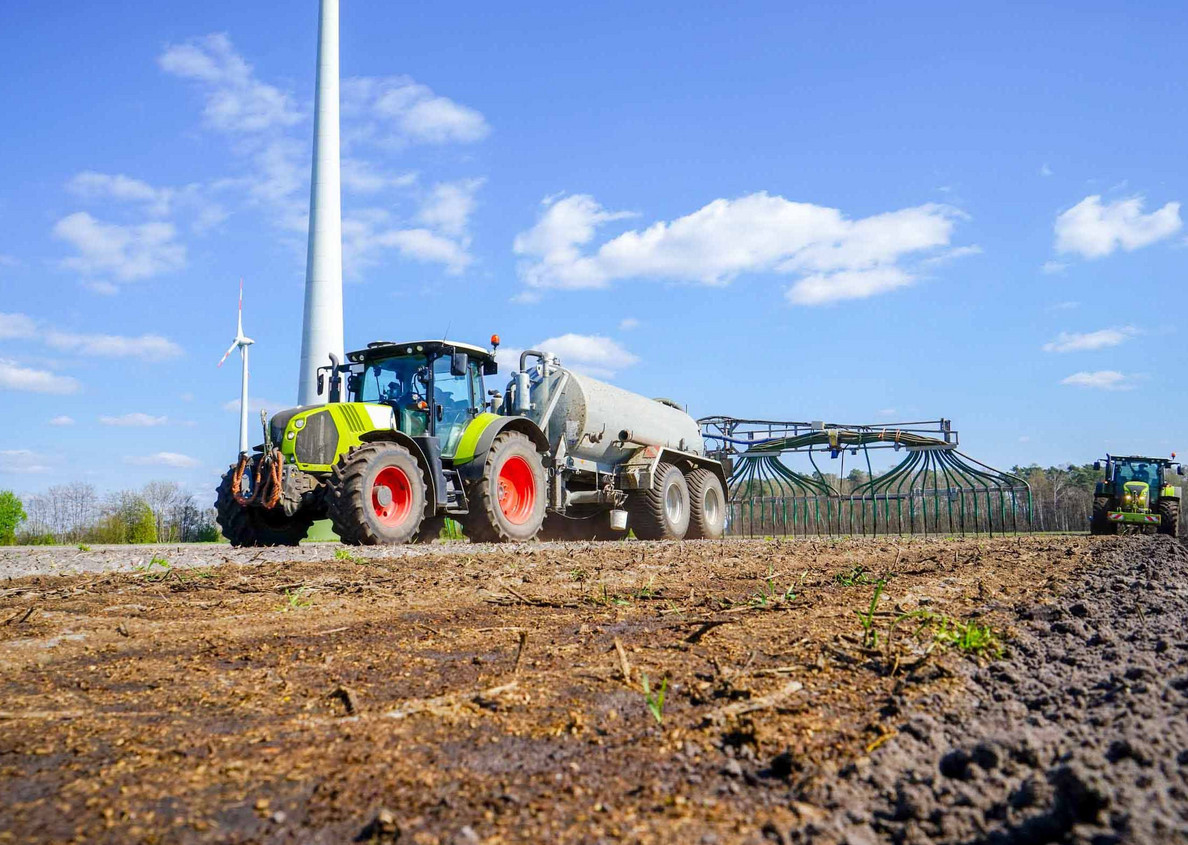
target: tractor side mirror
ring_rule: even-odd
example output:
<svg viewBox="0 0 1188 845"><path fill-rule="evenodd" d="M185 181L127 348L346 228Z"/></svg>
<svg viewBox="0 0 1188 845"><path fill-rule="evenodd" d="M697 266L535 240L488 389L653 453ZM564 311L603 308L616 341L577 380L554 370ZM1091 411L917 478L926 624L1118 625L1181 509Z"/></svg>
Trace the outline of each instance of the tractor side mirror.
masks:
<svg viewBox="0 0 1188 845"><path fill-rule="evenodd" d="M438 403L436 406L436 418L438 422L442 422L444 415L444 408L442 404Z"/></svg>
<svg viewBox="0 0 1188 845"><path fill-rule="evenodd" d="M352 374L348 376L347 383L348 389L351 393L356 395L358 394L361 382L361 376L358 374Z"/></svg>
<svg viewBox="0 0 1188 845"><path fill-rule="evenodd" d="M451 363L451 376L461 377L466 375L468 359L466 352L456 351L452 354Z"/></svg>
<svg viewBox="0 0 1188 845"><path fill-rule="evenodd" d="M485 376L492 376L498 374L498 363L494 360L487 360L483 362L482 374Z"/></svg>
<svg viewBox="0 0 1188 845"><path fill-rule="evenodd" d="M1101 466L1101 462L1099 461L1095 461L1093 465L1094 470L1097 471L1101 471L1102 467Z"/></svg>
<svg viewBox="0 0 1188 845"><path fill-rule="evenodd" d="M325 375L324 371L318 371L317 376L317 393L319 396L323 394L325 390Z"/></svg>

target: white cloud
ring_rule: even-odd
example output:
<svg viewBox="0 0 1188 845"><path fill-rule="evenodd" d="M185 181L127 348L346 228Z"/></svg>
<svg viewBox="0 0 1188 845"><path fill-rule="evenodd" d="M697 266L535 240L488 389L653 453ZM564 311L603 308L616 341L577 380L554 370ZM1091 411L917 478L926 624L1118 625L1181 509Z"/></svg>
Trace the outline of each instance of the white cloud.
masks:
<svg viewBox="0 0 1188 845"><path fill-rule="evenodd" d="M84 171L73 177L67 185L68 190L86 199L112 199L120 201L137 202L146 204L152 214L159 216L168 215L174 191L168 188L156 188L143 181L121 174L112 175L91 171Z"/></svg>
<svg viewBox="0 0 1188 845"><path fill-rule="evenodd" d="M80 334L51 330L45 334L45 342L53 348L89 356L116 358L138 358L146 360L156 360L180 356L184 352L179 345L161 336L148 334L134 337L100 334Z"/></svg>
<svg viewBox="0 0 1188 845"><path fill-rule="evenodd" d="M33 337L36 333L36 325L34 320L22 313L0 313L0 339L25 339Z"/></svg>
<svg viewBox="0 0 1188 845"><path fill-rule="evenodd" d="M389 188L404 188L414 185L419 177L416 172L394 173L384 171L367 161L356 158L344 158L341 163L341 176L342 186L346 191L364 194L374 194Z"/></svg>
<svg viewBox="0 0 1188 845"><path fill-rule="evenodd" d="M75 421L72 417L65 415L54 416L49 422L49 425L61 427L62 426L70 426L75 424Z"/></svg>
<svg viewBox="0 0 1188 845"><path fill-rule="evenodd" d="M795 283L786 293L787 301L798 305L821 305L849 299L860 299L911 285L915 278L898 267L883 267L865 270L843 271L830 274L817 274L806 277Z"/></svg>
<svg viewBox="0 0 1188 845"><path fill-rule="evenodd" d="M38 474L50 471L46 457L28 450L0 450L0 473L9 474Z"/></svg>
<svg viewBox="0 0 1188 845"><path fill-rule="evenodd" d="M641 325L641 321L637 318L633 317L626 317L619 322L619 331L628 331L636 329Z"/></svg>
<svg viewBox="0 0 1188 845"><path fill-rule="evenodd" d="M197 82L205 92L204 118L209 125L218 130L233 134L257 133L274 128L292 126L303 119L289 94L256 78L253 68L236 52L227 34L217 33L180 44L168 46L158 59L159 66L168 73Z"/></svg>
<svg viewBox="0 0 1188 845"><path fill-rule="evenodd" d="M1135 377L1126 375L1120 372L1111 370L1093 371L1083 371L1075 373L1063 379L1061 384L1104 390L1127 390L1133 388Z"/></svg>
<svg viewBox="0 0 1188 845"><path fill-rule="evenodd" d="M1062 262L1050 260L1044 263L1041 268L1041 272L1047 275L1056 275L1064 273L1068 266L1067 262Z"/></svg>
<svg viewBox="0 0 1188 845"><path fill-rule="evenodd" d="M1170 236L1181 228L1180 202L1169 202L1159 209L1149 214L1142 214L1143 197L1132 197L1103 205L1099 195L1091 195L1058 216L1055 223L1055 248L1058 253L1075 253L1087 258L1097 258L1109 255L1119 248L1129 251L1144 247Z"/></svg>
<svg viewBox="0 0 1188 845"><path fill-rule="evenodd" d="M469 238L465 236L454 239L423 228L403 228L391 222L391 217L384 209L364 209L347 216L342 225L344 256L347 275L352 276L379 262L381 253L387 250L396 250L402 257L424 263L442 264L450 274L461 274L473 261L468 251Z"/></svg>
<svg viewBox="0 0 1188 845"><path fill-rule="evenodd" d="M927 266L939 266L953 261L965 257L983 254L984 250L980 245L973 245L955 247L941 252L934 256L924 259L921 264Z"/></svg>
<svg viewBox="0 0 1188 845"><path fill-rule="evenodd" d="M76 392L80 386L78 381L72 377L58 375L49 371L25 367L12 360L0 359L0 389L17 390L29 392L53 394L68 394Z"/></svg>
<svg viewBox="0 0 1188 845"><path fill-rule="evenodd" d="M263 398L257 397L249 397L248 404L249 414L257 414L261 411L275 412L285 408L290 407L295 403L287 403L273 402ZM225 411L238 413L240 404L239 399L237 398L223 403L222 408Z"/></svg>
<svg viewBox="0 0 1188 845"><path fill-rule="evenodd" d="M341 87L343 118L358 120L362 124L357 133L362 137L383 143L470 143L482 140L490 133L490 128L482 114L476 110L434 93L430 88L405 76L384 77L357 77L344 80Z"/></svg>
<svg viewBox="0 0 1188 845"><path fill-rule="evenodd" d="M1087 333L1077 333L1061 332L1055 340L1048 343L1042 347L1043 351L1061 353L1080 351L1090 351L1117 346L1138 334L1138 330L1130 325L1116 328L1109 328Z"/></svg>
<svg viewBox="0 0 1188 845"><path fill-rule="evenodd" d="M440 183L434 186L418 214L418 221L451 237L459 237L466 233L470 216L474 210L476 204L475 195L485 182L483 177L452 182Z"/></svg>
<svg viewBox="0 0 1188 845"><path fill-rule="evenodd" d="M1041 176L1046 177L1053 176L1054 172L1047 163L1043 163L1041 167L1039 172Z"/></svg>
<svg viewBox="0 0 1188 845"><path fill-rule="evenodd" d="M154 454L142 456L129 456L126 460L131 464L147 466L161 466L185 469L198 467L201 463L196 459L183 454L170 452L159 452Z"/></svg>
<svg viewBox="0 0 1188 845"><path fill-rule="evenodd" d="M186 261L186 246L175 241L176 230L172 224L165 222L154 222L130 225L111 224L100 221L85 212L77 212L58 221L53 228L53 235L75 247L79 254L61 261L62 266L85 274L110 275L121 281L131 281L148 278L182 268Z"/></svg>
<svg viewBox="0 0 1188 845"><path fill-rule="evenodd" d="M739 275L757 273L795 274L803 277L787 294L797 304L816 304L872 295L913 283L916 275L898 264L906 257L948 245L960 212L950 207L932 204L851 220L836 209L794 202L762 192L731 200L718 199L687 216L620 234L591 251L582 250L593 241L598 226L628 216L622 212L609 212L587 194L548 199L537 225L515 238L514 251L525 258L519 270L529 288L602 288L619 279L647 278L725 286Z"/></svg>
<svg viewBox="0 0 1188 845"><path fill-rule="evenodd" d="M5 268L21 266L22 262L15 257L7 254L0 253L0 267L5 267Z"/></svg>
<svg viewBox="0 0 1188 845"><path fill-rule="evenodd" d="M121 427L153 427L166 425L168 421L167 416L154 416L139 412L133 412L119 416L100 416L99 421L102 425Z"/></svg>
<svg viewBox="0 0 1188 845"><path fill-rule="evenodd" d="M552 353L557 356L563 366L596 378L612 379L619 370L635 365L640 359L611 338L603 336L568 333L555 337L546 339L534 344L530 348ZM502 371L518 370L522 348L501 345L496 356ZM535 359L530 359L530 365L535 363Z"/></svg>

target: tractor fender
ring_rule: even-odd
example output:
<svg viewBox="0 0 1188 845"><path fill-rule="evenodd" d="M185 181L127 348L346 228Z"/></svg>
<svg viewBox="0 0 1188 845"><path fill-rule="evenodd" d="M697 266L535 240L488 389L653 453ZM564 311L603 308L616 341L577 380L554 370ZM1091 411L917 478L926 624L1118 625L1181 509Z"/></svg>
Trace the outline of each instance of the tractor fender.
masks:
<svg viewBox="0 0 1188 845"><path fill-rule="evenodd" d="M698 467L707 469L713 473L721 483L724 494L729 496L729 485L724 466L720 461L698 454L665 447L646 447L641 449L620 467L620 481L626 490L651 487L652 478L657 466L662 462L678 466L685 472Z"/></svg>
<svg viewBox="0 0 1188 845"><path fill-rule="evenodd" d="M468 483L477 480L482 474L487 453L496 437L504 431L517 431L527 436L541 454L548 455L551 450L547 437L533 421L524 417L506 416L484 413L473 419L462 435L453 459L453 466L458 472L463 481Z"/></svg>
<svg viewBox="0 0 1188 845"><path fill-rule="evenodd" d="M426 501L432 503L438 501L438 490L445 494L439 455L436 462L432 461L420 443L409 435L397 430L378 429L364 433L359 436L360 441L365 443L384 442L396 443L409 450L421 466L428 483L426 494Z"/></svg>

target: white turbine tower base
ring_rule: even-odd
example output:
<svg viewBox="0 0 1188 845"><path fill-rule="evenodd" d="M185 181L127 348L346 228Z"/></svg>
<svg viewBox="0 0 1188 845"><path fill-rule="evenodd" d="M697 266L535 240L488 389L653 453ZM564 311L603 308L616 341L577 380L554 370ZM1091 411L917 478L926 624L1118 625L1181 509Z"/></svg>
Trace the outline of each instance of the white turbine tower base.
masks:
<svg viewBox="0 0 1188 845"><path fill-rule="evenodd" d="M342 277L339 58L339 0L321 0L320 11L313 156L307 266L298 396L299 405L323 404L328 400L317 392L317 369L328 365L330 353L342 360L344 347Z"/></svg>
<svg viewBox="0 0 1188 845"><path fill-rule="evenodd" d="M248 347L255 342L244 335L242 314L243 300L243 279L240 283L237 331L234 341L218 364L220 368L230 355L238 348L241 354L242 363L240 409L239 446L239 454L248 453L248 400L249 378L249 360Z"/></svg>

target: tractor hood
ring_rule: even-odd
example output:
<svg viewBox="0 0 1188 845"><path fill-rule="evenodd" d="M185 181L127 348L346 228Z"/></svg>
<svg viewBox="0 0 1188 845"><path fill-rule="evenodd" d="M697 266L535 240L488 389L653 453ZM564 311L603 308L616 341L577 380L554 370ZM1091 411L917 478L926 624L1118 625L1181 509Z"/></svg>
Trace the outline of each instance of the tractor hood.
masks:
<svg viewBox="0 0 1188 845"><path fill-rule="evenodd" d="M281 451L287 463L294 463L303 469L311 471L329 471L335 456L350 446L360 444L362 435L378 430L391 431L396 427L392 408L386 405L370 403L331 403L325 405L301 406L279 412L271 417L269 430L272 441Z"/></svg>

